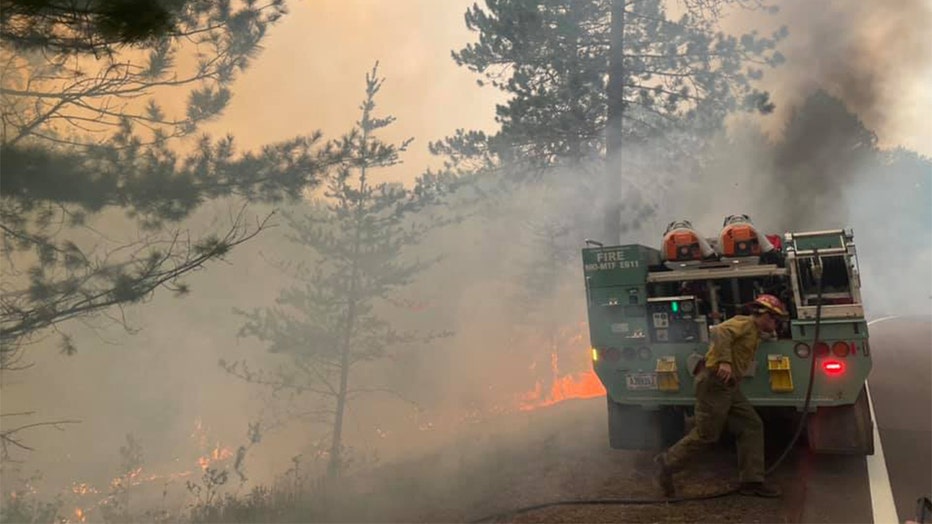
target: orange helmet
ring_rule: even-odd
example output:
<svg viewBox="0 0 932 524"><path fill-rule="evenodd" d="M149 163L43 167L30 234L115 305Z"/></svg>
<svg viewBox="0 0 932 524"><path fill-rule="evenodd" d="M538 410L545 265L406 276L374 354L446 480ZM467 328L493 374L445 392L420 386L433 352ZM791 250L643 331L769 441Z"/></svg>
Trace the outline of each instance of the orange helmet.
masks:
<svg viewBox="0 0 932 524"><path fill-rule="evenodd" d="M758 309L772 313L780 317L788 317L789 315L787 309L779 298L773 295L767 294L763 294L755 298L752 305Z"/></svg>

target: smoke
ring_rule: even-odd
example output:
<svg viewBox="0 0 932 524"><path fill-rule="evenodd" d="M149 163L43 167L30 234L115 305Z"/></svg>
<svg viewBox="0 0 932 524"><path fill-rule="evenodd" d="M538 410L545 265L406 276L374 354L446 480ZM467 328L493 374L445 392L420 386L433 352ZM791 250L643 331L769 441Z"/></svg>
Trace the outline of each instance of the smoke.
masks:
<svg viewBox="0 0 932 524"><path fill-rule="evenodd" d="M890 109L896 107L896 101L915 81L916 73L925 70L931 62L927 52L929 44L927 31L932 18L932 6L921 0L900 0L891 2L874 3L862 2L821 2L814 5L810 2L789 4L786 15L791 19L797 33L803 35L799 50L793 48L796 69L810 73L797 79L796 90L804 92L817 88L826 89L845 101L853 111L860 115L875 128L882 128L891 123Z"/></svg>
<svg viewBox="0 0 932 524"><path fill-rule="evenodd" d="M392 176L409 184L425 165L439 167L440 161L428 152L428 141L452 134L457 128L494 130L494 105L505 98L502 92L477 87L474 74L450 60L450 50L460 47L473 36L463 22L463 13L473 4L472 0L385 2L365 0L317 0L313 2L297 2L289 6L289 14L270 32L261 55L236 82L234 96L222 119L204 128L214 134L232 133L243 147L250 148L320 129L330 137L349 128L357 117L355 110L363 96L363 75L379 60L381 73L387 80L377 102L383 114L397 116L399 124L386 129L383 138L393 143L416 137L400 168L390 171Z"/></svg>
<svg viewBox="0 0 932 524"><path fill-rule="evenodd" d="M60 431L35 431L27 440L37 451L18 455L26 460L18 472L4 471L5 483L40 470L45 480L38 484L43 500L84 481L106 492L110 480L120 473L120 449L129 433L141 444L145 474L193 471L195 476L177 480L169 488L174 497L187 495L183 482L200 477L196 461L206 450L193 434L199 421L209 444L235 449L246 442L248 423L263 421L263 440L249 451L245 470L251 485L268 484L292 465L291 458L302 454L302 468L315 468L315 442L328 434L328 426L297 421L278 429L265 425L283 405L301 407L302 397L267 403L268 390L224 374L217 361L245 358L255 366L289 364L254 340L236 338L241 321L231 310L272 305L279 291L293 282L266 262L266 258L296 260L308 255L285 240L286 227L278 227L233 251L227 260L190 276L191 295L180 299L162 292L150 302L121 311L133 333L126 333L118 322L103 318L90 327L64 326L80 352L71 358L58 354L55 336L31 348L36 366L4 384L4 411L35 411L41 420L78 419L83 422ZM579 285L578 249L584 237L580 222L592 212L574 191L576 173L565 173L552 183L500 192L498 179L485 180L482 189L495 198L462 197L473 203L442 211L470 213L464 222L432 233L410 256L425 259L443 255L443 260L393 299L402 306L382 305L387 318L398 331L452 331L454 335L422 346L399 349L385 365L369 365L353 370L352 383L394 390L401 395L364 396L350 405L344 432L349 456L366 463L376 454L382 463L422 454L449 444L484 420L517 415L521 395L533 391L537 383L552 379L551 356L556 351L561 375L588 369L585 327L584 293ZM195 231L216 229L216 217L227 215L229 203L218 202L204 208L185 225ZM116 241L134 233L124 220L104 215L89 225ZM486 448L473 446L468 453L477 457ZM259 206L250 212L263 215Z"/></svg>
<svg viewBox="0 0 932 524"><path fill-rule="evenodd" d="M677 169L657 155L669 142L626 147L622 160L625 193L654 208L649 216L634 201L623 210L625 223L639 222L621 241L658 247L666 223L685 217L707 236L716 236L725 215L745 212L766 232L853 226L859 248L866 307L874 314L929 312L931 289L932 174L927 160L878 155L870 133L876 130L880 143L898 143L919 88L917 79L929 64L921 39L930 22L929 7L917 1L856 3L840 0L816 2L784 2L778 21L790 25L786 64L763 79L779 109L765 120L736 122L729 135L707 137L706 159L697 170ZM452 330L453 336L398 355L388 368L364 368L357 380L383 380L418 403L418 407L391 397L353 404L347 425L347 442L365 452L377 450L385 462L428 452L455 440L478 421L516 407L516 397L550 377L550 358L556 348L561 374L586 370L589 354L561 338L561 330L581 330L586 345L584 290L578 252L585 238L599 238L604 210L613 199L595 184L580 185L599 173L565 171L553 175L547 182L501 193L492 181L485 189L496 198L483 199L468 220L429 236L412 256L445 258L402 296L425 307L388 313L399 328ZM247 425L269 409L261 390L222 373L215 361L245 357L275 362L260 344L235 338L238 322L230 310L271 304L287 280L258 256L299 257L276 230L234 251L227 264L217 264L191 278L192 296L179 300L167 295L128 310L131 325L142 330L130 336L116 326L74 333L80 353L71 359L58 355L53 339L37 347L37 367L4 384L4 411L33 410L47 418L82 418L82 424L61 431L38 432L29 440L37 449L23 470L43 470L51 485L96 479L103 485L116 473L126 433L140 440L148 464L182 464L200 451L190 437L197 418L210 428L214 439L234 447L245 440ZM266 483L289 467L293 456L311 451L320 426L296 424L284 430L269 431L247 459L247 472L254 483ZM325 110L305 103L296 117L280 119L281 112L254 109L246 83L231 110L234 122L256 124L248 143L305 131ZM371 63L372 52L355 50L366 59L350 67L334 56L316 63L311 76L331 79L327 87L352 93L348 104L327 103L327 112L344 105L349 112L360 96L347 89ZM268 95L282 68L292 68L293 53L286 53L288 65L259 60L252 77L254 91ZM415 112L424 123L448 116L425 105ZM451 472L460 457L449 451L444 463L423 465ZM435 137L438 132L408 131L404 114L397 115L404 135ZM206 209L193 223L208 223L218 210ZM346 82L331 77L338 69L352 72ZM469 448L477 457L495 443ZM478 112L463 105L452 118ZM305 78L292 83L304 89L314 83ZM385 93L397 97L391 75ZM399 100L382 102L390 113ZM452 94L454 82L440 75ZM331 98L318 92L307 99ZM284 103L279 95L262 99ZM413 83L404 92L420 93Z"/></svg>
<svg viewBox="0 0 932 524"><path fill-rule="evenodd" d="M787 61L763 77L760 87L770 91L778 109L769 116L732 118L728 134L710 138L709 159L699 180L687 177L667 194L659 214L670 220L688 217L706 236L716 236L725 215L744 212L769 233L836 228L853 228L859 250L865 306L870 314L932 314L932 275L928 264L932 242L932 164L929 159L899 148L913 148L926 155L932 152L928 134L921 131L930 117L927 81L932 71L932 61L928 54L932 5L921 0L905 0L892 2L781 2L776 17L740 12L729 21L729 29L739 31L786 24L789 36L779 46ZM657 240L660 224L644 231Z"/></svg>
<svg viewBox="0 0 932 524"><path fill-rule="evenodd" d="M900 0L892 2L789 2L782 5L780 18L790 26L790 37L786 43L787 69L776 76L774 91L778 106L782 106L783 127L773 165L771 193L784 203L783 207L794 220L781 219L775 225L791 229L811 226L854 228L861 266L865 307L875 314L932 314L932 273L929 264L932 247L932 221L927 210L932 206L932 163L902 151L878 152L877 147L913 146L928 155L932 150L927 134L914 124L930 115L927 82L932 63L929 28L932 23L932 4L922 0Z"/></svg>
<svg viewBox="0 0 932 524"><path fill-rule="evenodd" d="M70 357L59 353L57 333L51 333L28 349L27 360L35 365L24 371L4 372L3 413L27 411L35 413L22 423L44 422L65 419L80 420L80 424L35 429L20 435L33 452L10 449L21 464L5 463L4 479L11 487L16 476L40 472L43 480L35 484L47 500L74 482L86 482L106 492L110 480L120 474L120 448L131 433L142 447L145 474L199 472L197 461L206 451L205 446L236 446L246 443L248 422L258 419L263 404L254 391L226 375L217 365L218 357L233 360L249 353L250 346L236 339L238 324L230 309L234 305L249 307L250 301L266 301L282 279L277 273L266 270L258 252L281 242L272 231L232 254L225 263L216 264L185 279L192 287L192 296L178 299L170 293L157 293L151 301L62 326L62 331L72 337L78 353ZM224 227L223 220L233 208L229 202L216 202L199 211L186 225L194 234ZM100 233L96 241L134 239L134 233L119 212L98 217L87 225ZM273 472L256 463L253 472L257 479L271 479ZM172 489L183 493L183 478ZM5 429L19 421L4 419ZM210 442L200 442L195 433L199 432ZM227 285L235 279L238 286Z"/></svg>
<svg viewBox="0 0 932 524"><path fill-rule="evenodd" d="M775 16L739 12L729 22L729 28L739 30L764 26L787 26L790 34L779 46L787 61L761 81L761 87L770 91L778 106L771 123L764 123L769 132L778 133L794 108L800 105L807 96L820 89L841 100L880 136L881 145L902 145L928 154L932 153L927 133L923 133L932 103L926 86L932 70L932 58L928 53L932 40L929 29L932 18L932 5L926 0L896 0L888 2L852 2L837 0L814 2L793 0L778 3L779 13Z"/></svg>

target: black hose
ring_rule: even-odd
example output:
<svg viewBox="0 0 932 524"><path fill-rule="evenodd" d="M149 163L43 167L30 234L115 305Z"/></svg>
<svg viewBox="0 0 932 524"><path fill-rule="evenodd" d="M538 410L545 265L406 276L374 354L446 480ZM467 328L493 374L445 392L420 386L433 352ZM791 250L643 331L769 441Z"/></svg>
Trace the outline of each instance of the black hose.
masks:
<svg viewBox="0 0 932 524"><path fill-rule="evenodd" d="M688 501L707 500L729 496L738 490L733 490L717 492L706 495L660 499L653 498L649 499L598 499L557 501L538 504L487 516L480 519L469 521L471 523L480 523L491 522L500 518L510 518L517 515L551 507L560 506L612 505L638 505L665 504Z"/></svg>
<svg viewBox="0 0 932 524"><path fill-rule="evenodd" d="M738 487L703 495L657 499L637 499L633 498L621 499L600 499L570 500L549 502L520 508L487 516L480 519L470 521L470 523L480 523L489 522L501 518L509 518L517 515L555 506L612 505L636 505L669 504L682 502L707 500L729 496L738 492ZM765 471L765 475L770 475L785 459L799 438L807 418L815 376L816 362L815 348L819 341L822 306L822 294L823 288L821 274L821 266L814 272L817 283L815 326L814 331L814 341L811 347L810 354L811 363L809 377L802 415L798 423L793 437L776 461ZM815 257L819 256L816 250Z"/></svg>
<svg viewBox="0 0 932 524"><path fill-rule="evenodd" d="M817 282L816 311L814 334L814 341L810 350L810 371L806 394L802 414L793 437L780 456L766 471L764 475L768 475L778 467L790 452L800 436L808 416L809 408L815 375L816 363L816 347L819 342L821 318L823 282L821 274L821 266L815 271L815 277ZM819 256L816 250L815 256Z"/></svg>

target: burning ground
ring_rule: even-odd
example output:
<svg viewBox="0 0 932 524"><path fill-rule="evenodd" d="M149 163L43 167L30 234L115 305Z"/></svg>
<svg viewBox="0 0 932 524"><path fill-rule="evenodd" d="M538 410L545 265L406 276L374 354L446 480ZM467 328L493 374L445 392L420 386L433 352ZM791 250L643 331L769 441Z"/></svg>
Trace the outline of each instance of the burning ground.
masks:
<svg viewBox="0 0 932 524"><path fill-rule="evenodd" d="M36 461L5 470L5 520L50 520L56 513L61 522L119 522L136 519L170 521L250 520L244 505L272 520L344 515L350 508L329 508L324 515L316 478L327 458L326 447L295 444L294 433L303 435L301 427L269 430L263 442L259 437L242 439L243 433L209 427L213 422L230 418L233 413L220 410L196 417L188 424L171 426L182 430L186 439L169 438L167 447L154 438L161 432L108 436L112 446L95 467L88 467L93 457L62 450L63 467L48 466L51 475L34 477L16 484ZM393 497L385 495L398 487L391 480L399 469L411 485L451 486L473 479L468 469L488 467L491 458L513 453L530 420L549 420L548 412L570 401L604 396L604 390L589 366L586 324L577 322L556 333L556 344L543 360L524 362L525 377L538 377L531 385L488 404L466 403L459 409L422 409L353 435L356 442L374 439L370 449L382 450L382 457L368 459L361 453L352 455L361 462L352 468L343 493L372 490L382 493L376 497L391 506ZM426 494L422 505L402 504L412 511L432 512L447 506L452 493L442 490ZM444 467L439 471L427 466L439 458ZM275 463L276 470L269 476L267 461ZM518 456L538 450L533 443ZM402 508L385 508L402 516ZM246 420L244 413L236 413L236 420ZM291 463L279 466L283 456ZM439 484L435 473L447 480ZM65 474L82 471L70 479Z"/></svg>
<svg viewBox="0 0 932 524"><path fill-rule="evenodd" d="M50 485L42 486L41 477L33 477L16 485L12 482L5 483L4 518L6 522L36 521L79 522L113 522L146 519L172 520L184 515L189 507L207 504L218 494L217 490L231 476L239 473L241 450L235 450L211 439L208 428L199 419L192 426L191 439L193 448L202 450L199 456L178 457L168 463L152 465L145 460L143 447L135 437L127 435L124 445L119 448L120 462L120 473L107 481L77 480L55 493ZM188 497L178 496L186 489Z"/></svg>

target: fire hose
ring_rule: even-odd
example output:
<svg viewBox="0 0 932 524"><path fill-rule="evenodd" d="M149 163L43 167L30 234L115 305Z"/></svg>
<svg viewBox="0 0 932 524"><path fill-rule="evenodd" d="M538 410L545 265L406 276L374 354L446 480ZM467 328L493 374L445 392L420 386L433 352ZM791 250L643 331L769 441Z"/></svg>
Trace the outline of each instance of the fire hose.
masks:
<svg viewBox="0 0 932 524"><path fill-rule="evenodd" d="M503 518L510 518L518 515L551 507L564 506L609 505L640 505L667 504L715 499L733 495L738 492L738 487L702 495L662 498L606 498L553 501L519 508L487 516L469 522L474 523L490 522ZM816 249L814 258L813 275L817 284L814 341L811 347L809 376L805 399L802 411L802 415L798 421L794 435L775 462L765 470L765 475L770 475L783 462L795 445L804 427L808 414L815 375L816 363L815 349L819 341L822 307L822 294L823 290L822 269Z"/></svg>

